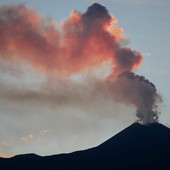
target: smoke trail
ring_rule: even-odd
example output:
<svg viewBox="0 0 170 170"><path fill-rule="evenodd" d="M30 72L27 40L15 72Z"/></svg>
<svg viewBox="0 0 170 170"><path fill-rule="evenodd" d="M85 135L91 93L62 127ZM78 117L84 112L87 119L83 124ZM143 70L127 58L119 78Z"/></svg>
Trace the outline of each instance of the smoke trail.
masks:
<svg viewBox="0 0 170 170"><path fill-rule="evenodd" d="M114 100L128 104L134 105L137 109L137 116L140 122L144 124L155 122L157 122L158 117L158 113L156 110L156 103L159 98L155 86L143 77L131 73L141 64L142 58L141 52L134 51L128 47L121 47L120 44L123 38L122 29L115 24L119 21L115 17L111 15L105 7L97 3L94 3L84 12L73 11L68 19L63 21L59 29L56 26L54 21L41 16L34 10L24 5L6 5L0 6L0 60L6 60L13 61L14 59L24 63L29 63L38 70L47 73L55 74L68 77L85 70L93 70L99 67L104 62L110 63L112 70L110 76L104 80L99 81L102 85L104 91L108 91L108 95L112 94Z"/></svg>
<svg viewBox="0 0 170 170"><path fill-rule="evenodd" d="M114 100L130 105L135 106L136 110L136 115L138 119L138 123L139 122L143 124L148 124L153 123L158 121L158 119L160 112L156 109L158 109L157 103L162 101L161 97L160 96L157 92L155 85L145 78L145 77L137 75L131 72L127 71L121 74L117 77L115 78L110 77L108 81L109 87L109 92L113 91L112 97L113 95Z"/></svg>

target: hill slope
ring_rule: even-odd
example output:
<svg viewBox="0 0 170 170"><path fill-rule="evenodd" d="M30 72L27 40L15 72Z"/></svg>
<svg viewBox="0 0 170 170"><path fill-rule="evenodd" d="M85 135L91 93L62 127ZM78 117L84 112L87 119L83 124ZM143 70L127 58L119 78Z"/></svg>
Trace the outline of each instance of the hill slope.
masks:
<svg viewBox="0 0 170 170"><path fill-rule="evenodd" d="M19 155L8 159L0 159L0 170L31 170L35 169L48 170L65 170L69 169L74 170L97 170L101 169L105 170L122 169L133 169L137 170L142 169L164 169L170 170L170 129L162 125L157 123L146 126L136 123L135 123L130 126L116 135L100 145L96 147L87 150L74 152L69 154L62 154L42 157L34 154Z"/></svg>

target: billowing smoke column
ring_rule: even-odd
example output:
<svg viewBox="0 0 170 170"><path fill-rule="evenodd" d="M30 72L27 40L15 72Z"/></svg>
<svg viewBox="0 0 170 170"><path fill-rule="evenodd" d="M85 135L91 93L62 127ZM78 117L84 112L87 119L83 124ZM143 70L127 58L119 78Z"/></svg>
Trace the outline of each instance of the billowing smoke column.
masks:
<svg viewBox="0 0 170 170"><path fill-rule="evenodd" d="M161 102L161 97L158 95L154 84L149 81L150 80L145 79L145 77L136 75L130 71L126 71L121 74L117 77L113 79L110 77L108 81L109 91L114 91L112 97L113 95L114 100L122 102L129 105L133 105L137 110L136 116L137 116L139 122L143 124L148 124L157 122L160 113L157 109L157 102Z"/></svg>
<svg viewBox="0 0 170 170"><path fill-rule="evenodd" d="M112 71L109 76L103 82L106 86L109 93L113 95L114 100L135 106L137 110L137 116L140 122L144 124L152 123L157 121L158 116L155 103L159 97L156 91L155 86L143 77L132 73L140 64L142 60L142 56L140 52L134 51L128 47L121 47L120 42L123 40L122 29L115 24L118 22L116 18L110 14L106 8L98 3L94 3L89 7L85 13L74 11L71 13L70 17L62 22L60 28L57 29L54 21L48 18L42 17L35 11L24 5L4 5L0 7L0 60L6 60L13 61L14 59L24 63L29 63L38 70L45 73L48 72L63 76L70 76L85 70L93 70L105 62L111 63Z"/></svg>

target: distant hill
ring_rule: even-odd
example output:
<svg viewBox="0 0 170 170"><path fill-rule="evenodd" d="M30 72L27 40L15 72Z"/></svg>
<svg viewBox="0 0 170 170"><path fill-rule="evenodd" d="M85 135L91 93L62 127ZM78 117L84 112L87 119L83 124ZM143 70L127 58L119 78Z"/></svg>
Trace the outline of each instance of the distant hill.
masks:
<svg viewBox="0 0 170 170"><path fill-rule="evenodd" d="M96 147L87 150L74 152L69 154L62 154L42 157L34 154L19 155L11 158L0 158L0 170L132 170L150 170L155 169L166 170L170 170L170 129L161 124L157 123L151 124L147 126L138 123L134 123L116 135L100 145Z"/></svg>

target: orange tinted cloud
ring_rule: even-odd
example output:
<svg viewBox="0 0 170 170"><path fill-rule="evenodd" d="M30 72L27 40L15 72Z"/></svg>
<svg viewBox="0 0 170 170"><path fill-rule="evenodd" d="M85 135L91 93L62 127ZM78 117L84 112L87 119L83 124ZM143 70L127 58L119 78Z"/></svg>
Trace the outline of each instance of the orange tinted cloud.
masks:
<svg viewBox="0 0 170 170"><path fill-rule="evenodd" d="M122 29L116 25L117 19L111 15L105 7L99 4L95 3L89 7L85 13L74 11L71 14L69 18L62 22L61 27L57 29L54 21L41 16L34 10L24 5L6 5L0 7L0 58L11 60L14 58L28 63L40 70L47 72L51 71L56 73L70 75L86 69L93 69L100 65L106 61L111 62L114 67L121 72L125 70L134 70L140 63L142 59L142 56L133 51L129 47L128 50L120 48L119 41L121 38Z"/></svg>

